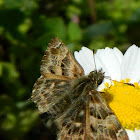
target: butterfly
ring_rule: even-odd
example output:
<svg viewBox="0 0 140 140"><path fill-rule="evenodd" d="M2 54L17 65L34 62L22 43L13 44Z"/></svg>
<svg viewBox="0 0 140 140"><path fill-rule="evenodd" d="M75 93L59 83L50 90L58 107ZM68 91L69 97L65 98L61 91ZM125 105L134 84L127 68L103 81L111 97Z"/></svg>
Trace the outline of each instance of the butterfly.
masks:
<svg viewBox="0 0 140 140"><path fill-rule="evenodd" d="M50 42L44 56L43 57L41 67L41 76L34 85L31 100L35 103L38 108L40 114L48 113L53 120L59 129L57 137L60 140L128 140L127 134L125 130L121 125L119 121L114 113L108 105L101 95L101 93L97 91L98 86L103 82L104 78L104 73L102 69L93 71L88 74L90 75L84 75L84 70L76 60L65 45L59 38L55 37Z"/></svg>

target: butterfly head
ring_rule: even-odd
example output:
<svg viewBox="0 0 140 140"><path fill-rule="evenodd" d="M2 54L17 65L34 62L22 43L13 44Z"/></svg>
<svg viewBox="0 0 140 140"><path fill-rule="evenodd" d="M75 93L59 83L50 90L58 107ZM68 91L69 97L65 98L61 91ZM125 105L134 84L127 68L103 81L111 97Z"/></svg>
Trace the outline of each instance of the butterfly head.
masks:
<svg viewBox="0 0 140 140"><path fill-rule="evenodd" d="M90 72L88 77L90 78L91 82L93 82L94 86L95 84L97 88L103 81L104 79L104 73L101 68L99 71L95 70L91 72Z"/></svg>

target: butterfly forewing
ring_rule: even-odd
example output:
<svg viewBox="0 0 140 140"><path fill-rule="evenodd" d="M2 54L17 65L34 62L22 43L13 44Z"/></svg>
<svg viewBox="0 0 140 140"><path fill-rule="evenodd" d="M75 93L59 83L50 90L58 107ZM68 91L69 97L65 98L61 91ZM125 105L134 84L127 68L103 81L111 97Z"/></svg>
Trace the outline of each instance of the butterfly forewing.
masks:
<svg viewBox="0 0 140 140"><path fill-rule="evenodd" d="M82 68L74 58L67 47L65 46L59 38L53 38L50 42L44 56L42 60L41 69L41 77L38 79L33 88L32 96L32 100L36 103L40 114L47 112L50 114L55 114L59 112L56 107L55 104L61 103L64 97L65 91L67 91L67 88L70 84L70 79L73 79L82 75L84 75L84 72Z"/></svg>
<svg viewBox="0 0 140 140"><path fill-rule="evenodd" d="M47 76L51 74L51 77L53 73L53 75L66 76L70 78L76 77L84 75L84 72L82 68L74 58L72 54L71 54L69 50L63 43L59 38L53 38L50 42L48 47L43 58L41 67L41 71L42 75L43 75Z"/></svg>
<svg viewBox="0 0 140 140"><path fill-rule="evenodd" d="M84 72L82 68L74 58L66 46L62 42L59 38L53 38L50 42L43 58L41 68L41 76L34 85L31 98L33 102L35 102L38 108L40 114L46 113L49 114L59 128L58 139L61 140L113 140L128 140L127 134L121 125L113 111L110 108L100 94L96 89L99 83L94 77L99 78L102 73L102 80L104 77L102 71L96 72L92 72L88 76L84 76Z"/></svg>

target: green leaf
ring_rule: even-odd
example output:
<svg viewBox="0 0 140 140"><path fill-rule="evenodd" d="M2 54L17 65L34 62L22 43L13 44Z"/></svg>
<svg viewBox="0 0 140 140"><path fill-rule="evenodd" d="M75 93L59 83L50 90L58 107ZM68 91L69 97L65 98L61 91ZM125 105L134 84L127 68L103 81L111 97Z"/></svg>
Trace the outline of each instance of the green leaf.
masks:
<svg viewBox="0 0 140 140"><path fill-rule="evenodd" d="M63 40L65 39L66 31L65 25L63 19L58 17L56 18L51 18L46 20L45 23L46 31L50 31L51 34L60 38Z"/></svg>
<svg viewBox="0 0 140 140"><path fill-rule="evenodd" d="M66 28L64 22L62 18L52 18L48 19L44 18L44 23L45 29L44 34L37 39L37 41L35 41L36 46L37 45L41 45L44 46L45 44L45 48L46 50L46 45L48 45L49 40L53 37L58 37L62 39L63 40L65 40L66 36Z"/></svg>
<svg viewBox="0 0 140 140"><path fill-rule="evenodd" d="M14 126L15 128L16 120L16 116L14 114L10 113L9 112L6 116L6 118L2 121L1 126L2 129L6 131L11 130L13 130Z"/></svg>
<svg viewBox="0 0 140 140"><path fill-rule="evenodd" d="M12 81L20 76L19 75L19 74L15 67L15 65L11 63L5 62L1 63L3 66L3 75L7 80L11 80Z"/></svg>
<svg viewBox="0 0 140 140"><path fill-rule="evenodd" d="M74 51L79 51L81 49L82 45L76 42L75 43L71 43L67 45L67 46L72 53L74 53Z"/></svg>
<svg viewBox="0 0 140 140"><path fill-rule="evenodd" d="M2 76L3 70L3 66L1 62L0 63L0 78Z"/></svg>
<svg viewBox="0 0 140 140"><path fill-rule="evenodd" d="M24 101L18 102L17 101L16 106L18 109L22 109L29 105L31 102L32 101L26 100L28 101Z"/></svg>
<svg viewBox="0 0 140 140"><path fill-rule="evenodd" d="M94 24L88 27L84 32L84 38L91 39L95 38L96 37L102 36L106 34L107 34L113 30L113 26L111 22L106 22L102 23Z"/></svg>
<svg viewBox="0 0 140 140"><path fill-rule="evenodd" d="M10 28L14 27L12 28L14 28L15 31L17 25L18 25L24 21L24 14L20 11L17 9L3 9L5 10L0 10L0 19L3 19L0 21L0 25L5 27L5 28L9 30L14 30ZM9 23L10 20L10 25Z"/></svg>
<svg viewBox="0 0 140 140"><path fill-rule="evenodd" d="M0 0L0 6L4 5L3 4L3 0Z"/></svg>
<svg viewBox="0 0 140 140"><path fill-rule="evenodd" d="M22 133L28 132L30 129L34 124L37 120L39 116L38 112L36 111L29 110L25 110L25 111L22 112L22 110L20 113L18 117L18 118L20 121L18 125L19 125L19 132Z"/></svg>
<svg viewBox="0 0 140 140"><path fill-rule="evenodd" d="M22 33L23 34L27 33L31 26L31 20L29 19L25 19L23 23L18 26L18 31Z"/></svg>
<svg viewBox="0 0 140 140"><path fill-rule="evenodd" d="M79 25L73 22L70 22L68 26L68 35L70 40L73 41L77 41L81 40L82 36L82 33L80 27L78 26Z"/></svg>
<svg viewBox="0 0 140 140"><path fill-rule="evenodd" d="M0 104L1 102L0 109L0 115L4 115L9 112L12 111L13 107L15 106L14 103L10 97L6 95L1 95L0 98Z"/></svg>
<svg viewBox="0 0 140 140"><path fill-rule="evenodd" d="M14 39L12 40L19 39L21 36L18 30L17 31L17 26L18 26L23 22L25 17L23 13L20 11L18 10L20 9L2 9L4 10L0 10L0 19L3 19L1 20L0 21L0 27L5 31L5 35L8 39L9 37L7 36L12 36L10 37ZM9 22L10 20L10 24Z"/></svg>
<svg viewBox="0 0 140 140"><path fill-rule="evenodd" d="M35 0L13 0L15 1L9 0L3 0L1 5L6 8L9 9L21 8L21 10L30 10L36 7L37 7Z"/></svg>
<svg viewBox="0 0 140 140"><path fill-rule="evenodd" d="M139 22L140 20L140 8L138 8L132 15L130 18L130 21L135 22Z"/></svg>

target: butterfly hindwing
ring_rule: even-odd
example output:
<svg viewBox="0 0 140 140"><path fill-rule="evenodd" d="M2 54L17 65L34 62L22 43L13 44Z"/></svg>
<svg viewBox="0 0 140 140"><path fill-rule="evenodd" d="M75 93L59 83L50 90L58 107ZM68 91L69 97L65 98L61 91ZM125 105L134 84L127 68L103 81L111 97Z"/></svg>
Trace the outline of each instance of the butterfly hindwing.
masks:
<svg viewBox="0 0 140 140"><path fill-rule="evenodd" d="M128 137L124 129L121 125L118 119L114 113L103 98L102 97L99 92L95 91L97 90L94 90L90 91L89 107L89 111L88 114L87 114L90 119L89 118L90 135L90 139L101 140L103 139L108 140L128 140Z"/></svg>
<svg viewBox="0 0 140 140"><path fill-rule="evenodd" d="M76 102L74 108L73 107L65 114L59 119L58 124L60 128L60 132L58 136L58 139L63 140L128 140L128 137L124 129L121 125L113 111L109 107L106 102L97 91L93 90L94 91L88 91L90 93L85 93L85 100L82 99L82 96L79 96L79 98ZM84 92L87 92L86 90L84 91L84 89L82 94L84 95Z"/></svg>
<svg viewBox="0 0 140 140"><path fill-rule="evenodd" d="M87 134L86 127L86 105L88 101L88 96L86 88L88 87L87 80L88 79L82 78L78 81L78 84L74 86L74 87L71 93L72 97L72 103L67 109L60 117L56 119L56 123L58 124L60 131L58 135L58 139L63 140L85 140L86 134Z"/></svg>
<svg viewBox="0 0 140 140"><path fill-rule="evenodd" d="M67 93L65 90L70 91L68 90L71 86L70 83L71 82L67 80L53 79L49 79L49 81L46 77L42 76L41 76L35 84L34 87L32 94L32 99L36 104L38 108L40 114L47 112L49 114L54 115L62 112L62 108L57 106L63 106L63 104L65 104L63 99ZM67 98L69 98L68 96Z"/></svg>

